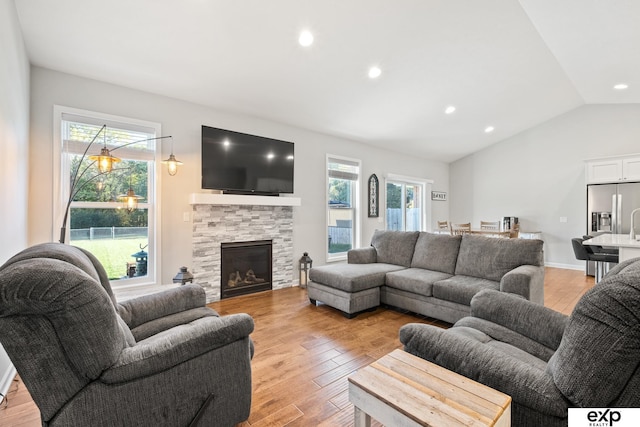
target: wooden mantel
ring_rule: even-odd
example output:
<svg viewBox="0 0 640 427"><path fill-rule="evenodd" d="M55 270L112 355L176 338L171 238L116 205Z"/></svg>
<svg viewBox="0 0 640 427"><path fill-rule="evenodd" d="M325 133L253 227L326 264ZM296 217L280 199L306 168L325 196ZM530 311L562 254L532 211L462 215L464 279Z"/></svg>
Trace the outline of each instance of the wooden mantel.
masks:
<svg viewBox="0 0 640 427"><path fill-rule="evenodd" d="M301 206L301 199L297 197L279 196L240 195L209 193L191 193L189 199L189 204L194 205L248 205L271 206Z"/></svg>

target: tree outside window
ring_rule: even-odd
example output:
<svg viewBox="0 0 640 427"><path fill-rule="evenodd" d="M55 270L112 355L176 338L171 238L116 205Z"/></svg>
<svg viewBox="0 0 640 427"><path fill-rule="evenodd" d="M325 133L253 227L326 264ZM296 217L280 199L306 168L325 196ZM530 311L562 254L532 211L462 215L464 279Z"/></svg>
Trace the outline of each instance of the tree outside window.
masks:
<svg viewBox="0 0 640 427"><path fill-rule="evenodd" d="M110 280L125 284L132 284L155 281L155 263L157 252L154 244L155 204L154 190L156 141L141 141L155 137L155 129L144 129L124 123L120 126L112 122L107 126L103 140L101 135L91 146L89 155L100 150L101 145L106 143L114 155L121 159L110 173L100 175L88 156L79 164L82 154L101 126L95 118L62 113L61 170L64 177L61 199L68 198L73 173L79 165L81 174L88 166L87 172L80 176L76 187L78 191L71 205L67 229L69 234L67 241L72 245L86 249L98 258L104 267ZM125 195L130 186L139 197L138 209L130 211L124 207L119 196ZM146 252L146 263L136 262L134 255L142 251Z"/></svg>

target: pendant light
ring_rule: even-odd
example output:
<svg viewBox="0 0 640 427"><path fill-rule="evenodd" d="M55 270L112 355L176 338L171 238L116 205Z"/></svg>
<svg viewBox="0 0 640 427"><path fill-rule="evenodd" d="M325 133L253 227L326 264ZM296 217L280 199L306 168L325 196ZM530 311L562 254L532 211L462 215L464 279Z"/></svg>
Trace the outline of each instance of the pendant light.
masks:
<svg viewBox="0 0 640 427"><path fill-rule="evenodd" d="M162 161L162 163L167 165L169 175L171 176L175 176L177 172L178 166L183 164L182 162L178 161L175 157L173 153L173 139L171 136L171 153L168 159Z"/></svg>
<svg viewBox="0 0 640 427"><path fill-rule="evenodd" d="M143 198L140 196L136 195L132 187L132 182L131 184L132 176L132 172L130 175L130 185L128 190L126 194L117 197L123 202L123 208L127 209L127 211L132 212L138 208L138 200Z"/></svg>
<svg viewBox="0 0 640 427"><path fill-rule="evenodd" d="M104 145L99 155L89 156L89 159L96 162L100 173L109 173L113 168L113 164L121 161L121 159L111 155L110 151L107 147L106 140L106 125L102 127L104 130L103 135L103 139Z"/></svg>

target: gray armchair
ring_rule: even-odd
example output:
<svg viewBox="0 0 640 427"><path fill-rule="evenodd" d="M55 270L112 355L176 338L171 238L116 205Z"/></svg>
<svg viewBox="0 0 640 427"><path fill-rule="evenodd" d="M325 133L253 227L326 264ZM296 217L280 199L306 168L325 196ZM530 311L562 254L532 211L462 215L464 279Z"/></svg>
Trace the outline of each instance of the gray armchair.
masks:
<svg viewBox="0 0 640 427"><path fill-rule="evenodd" d="M44 426L189 426L231 426L248 419L251 402L251 360L253 348L249 335L254 327L252 318L244 313L220 317L215 311L206 307L204 291L198 285L187 285L158 294L117 304L102 266L90 253L68 245L49 243L25 249L0 267L0 340L39 409Z"/></svg>
<svg viewBox="0 0 640 427"><path fill-rule="evenodd" d="M619 264L611 270L604 280L591 289L580 299L571 315L567 316L508 293L486 290L478 293L471 302L471 316L460 320L447 330L428 325L410 324L400 328L400 339L407 351L512 396L512 426L567 426L568 407L640 407L640 258Z"/></svg>

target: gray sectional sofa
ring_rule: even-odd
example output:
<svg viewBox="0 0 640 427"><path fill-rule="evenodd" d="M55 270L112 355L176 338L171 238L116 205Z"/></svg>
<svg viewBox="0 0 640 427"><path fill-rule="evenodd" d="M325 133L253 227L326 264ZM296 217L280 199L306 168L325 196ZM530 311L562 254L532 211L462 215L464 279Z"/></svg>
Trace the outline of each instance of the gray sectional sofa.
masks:
<svg viewBox="0 0 640 427"><path fill-rule="evenodd" d="M506 293L487 290L477 293L471 304L471 316L464 318L448 329L417 323L407 324L400 329L399 337L404 346L404 350L511 396L511 425L521 427L566 427L568 423L568 408L640 408L640 257L619 264L610 271L602 281L585 293L568 316ZM585 419L582 425L615 425L615 423L594 422L588 423Z"/></svg>
<svg viewBox="0 0 640 427"><path fill-rule="evenodd" d="M348 262L311 268L308 295L311 303L322 302L341 311L348 317L352 317L363 311L385 304L452 323L470 314L470 302L474 295L485 288L517 294L531 301L542 305L544 282L543 246L542 240L501 239L472 235L453 236L423 232L404 232L375 230L370 247L351 250L348 254Z"/></svg>

